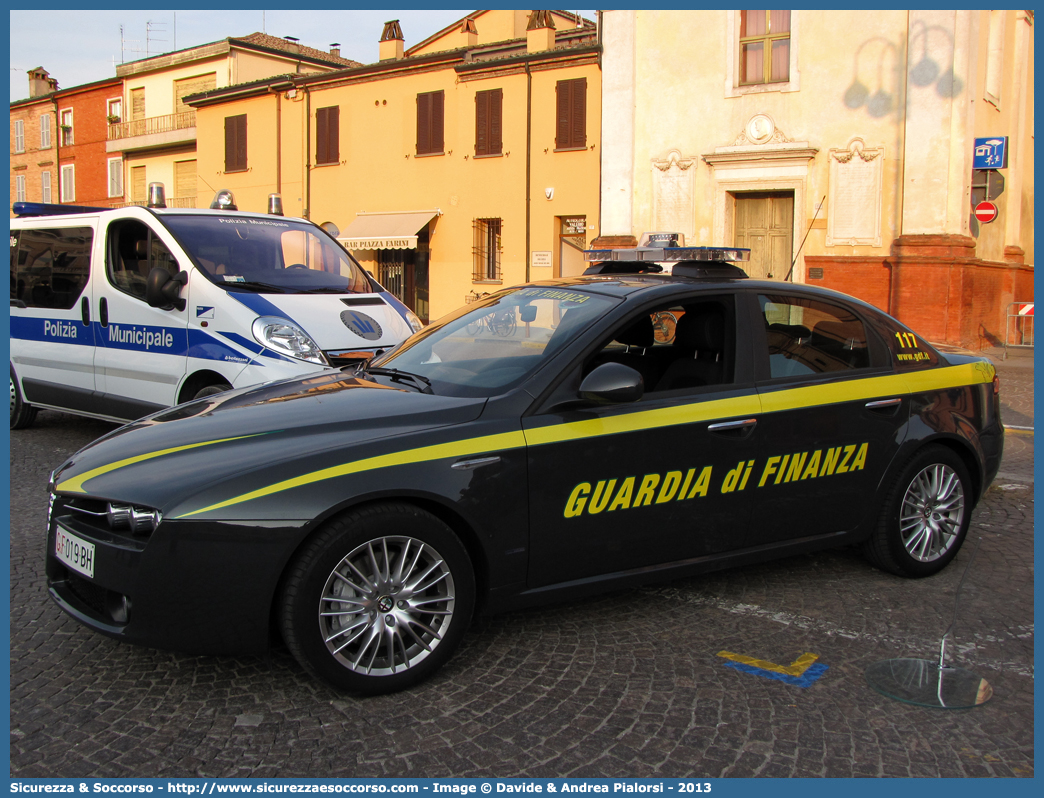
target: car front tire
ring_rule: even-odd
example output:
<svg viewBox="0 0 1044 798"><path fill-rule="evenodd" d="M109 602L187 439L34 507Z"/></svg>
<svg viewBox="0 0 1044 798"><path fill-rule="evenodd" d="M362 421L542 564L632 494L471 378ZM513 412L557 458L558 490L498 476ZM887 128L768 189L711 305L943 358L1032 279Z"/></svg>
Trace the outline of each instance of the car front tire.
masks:
<svg viewBox="0 0 1044 798"><path fill-rule="evenodd" d="M940 445L931 445L917 453L899 471L892 482L876 530L864 547L864 554L877 567L895 574L908 577L923 577L938 573L956 556L967 534L973 505L972 484L967 467L958 455L948 448Z"/></svg>
<svg viewBox="0 0 1044 798"><path fill-rule="evenodd" d="M232 386L226 383L219 383L206 386L195 393L192 400L196 400L228 391L232 389Z"/></svg>
<svg viewBox="0 0 1044 798"><path fill-rule="evenodd" d="M327 523L304 548L290 567L282 593L280 627L289 650L308 672L338 689L363 694L383 694L410 687L431 675L448 660L466 632L475 606L475 578L468 553L452 530L432 514L406 503L377 505L350 512Z"/></svg>
<svg viewBox="0 0 1044 798"><path fill-rule="evenodd" d="M24 402L21 395L13 370L10 375L10 430L29 428L33 423L36 417L38 409Z"/></svg>

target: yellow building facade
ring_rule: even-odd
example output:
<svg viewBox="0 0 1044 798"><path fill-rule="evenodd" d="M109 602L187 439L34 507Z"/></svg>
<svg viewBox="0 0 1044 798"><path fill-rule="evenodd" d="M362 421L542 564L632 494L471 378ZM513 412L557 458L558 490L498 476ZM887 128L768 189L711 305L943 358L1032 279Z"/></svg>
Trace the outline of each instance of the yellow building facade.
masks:
<svg viewBox="0 0 1044 798"><path fill-rule="evenodd" d="M319 76L285 77L205 92L187 100L197 110L199 190L230 189L242 210L265 211L270 193L280 193L285 214L336 225L339 239L379 280L425 320L437 318L477 296L503 286L582 271L582 250L598 231L601 85L594 25L567 14L505 10L476 12L408 50L398 21L384 26L380 62ZM230 151L245 130L244 161Z"/></svg>
<svg viewBox="0 0 1044 798"><path fill-rule="evenodd" d="M313 74L358 64L340 56L337 50L328 53L301 46L292 41L259 33L233 38L118 65L116 71L123 84L121 93L109 101L107 150L111 157L122 157L124 196L121 204L144 204L148 183L159 182L165 185L168 205L172 207L197 207L197 183L206 186L207 181L197 178L197 131L195 110L182 102L185 96L203 91L259 80L278 74ZM198 201L208 205L213 191L205 190Z"/></svg>

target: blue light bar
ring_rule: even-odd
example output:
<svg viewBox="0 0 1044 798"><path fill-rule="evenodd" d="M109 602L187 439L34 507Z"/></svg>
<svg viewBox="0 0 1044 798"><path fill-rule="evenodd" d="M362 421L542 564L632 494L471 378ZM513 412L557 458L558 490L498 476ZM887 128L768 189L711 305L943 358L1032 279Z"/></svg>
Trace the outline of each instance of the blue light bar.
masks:
<svg viewBox="0 0 1044 798"><path fill-rule="evenodd" d="M110 208L28 202L16 202L12 207L13 213L18 217L53 216L83 213L96 213L111 210Z"/></svg>
<svg viewBox="0 0 1044 798"><path fill-rule="evenodd" d="M751 250L747 248L725 247L639 247L622 249L584 250L585 261L621 261L666 262L694 261L727 263L732 262L749 262Z"/></svg>

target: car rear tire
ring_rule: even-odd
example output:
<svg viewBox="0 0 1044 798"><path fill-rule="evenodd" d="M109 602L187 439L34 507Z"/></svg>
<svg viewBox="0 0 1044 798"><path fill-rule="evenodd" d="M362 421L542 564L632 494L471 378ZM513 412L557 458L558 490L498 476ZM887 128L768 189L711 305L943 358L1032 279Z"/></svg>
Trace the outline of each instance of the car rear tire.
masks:
<svg viewBox="0 0 1044 798"><path fill-rule="evenodd" d="M232 389L232 386L227 383L220 383L209 385L201 389L193 396L193 400L196 400L228 391Z"/></svg>
<svg viewBox="0 0 1044 798"><path fill-rule="evenodd" d="M432 514L406 503L375 505L348 513L327 523L304 548L290 567L282 592L280 618L281 632L292 654L308 672L340 690L366 694L389 693L409 687L430 676L449 659L468 627L475 604L475 578L468 553L452 530Z"/></svg>
<svg viewBox="0 0 1044 798"><path fill-rule="evenodd" d="M906 577L925 577L939 572L956 556L967 534L973 503L972 484L967 467L958 455L944 446L932 445L914 455L898 472L891 483L876 531L863 547L864 553L873 564L882 569Z"/></svg>
<svg viewBox="0 0 1044 798"><path fill-rule="evenodd" d="M13 370L10 375L10 430L29 428L33 423L36 417L38 409L24 402L21 395Z"/></svg>

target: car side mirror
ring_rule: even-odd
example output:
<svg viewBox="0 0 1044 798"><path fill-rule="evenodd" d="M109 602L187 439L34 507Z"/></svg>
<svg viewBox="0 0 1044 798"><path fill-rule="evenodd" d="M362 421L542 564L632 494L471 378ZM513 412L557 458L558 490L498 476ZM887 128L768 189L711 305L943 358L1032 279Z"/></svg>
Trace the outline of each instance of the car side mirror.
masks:
<svg viewBox="0 0 1044 798"><path fill-rule="evenodd" d="M154 267L147 276L145 300L149 306L166 310L174 309L185 310L186 302L180 296L180 288L188 283L188 273L184 269L173 276L165 269L161 267Z"/></svg>
<svg viewBox="0 0 1044 798"><path fill-rule="evenodd" d="M599 366L589 373L581 383L579 391L583 400L597 404L610 404L637 402L644 394L644 380L639 372L627 366L617 363L609 362Z"/></svg>

